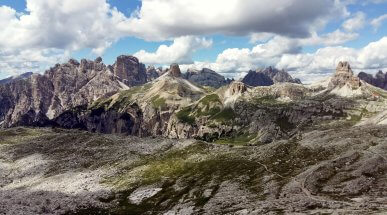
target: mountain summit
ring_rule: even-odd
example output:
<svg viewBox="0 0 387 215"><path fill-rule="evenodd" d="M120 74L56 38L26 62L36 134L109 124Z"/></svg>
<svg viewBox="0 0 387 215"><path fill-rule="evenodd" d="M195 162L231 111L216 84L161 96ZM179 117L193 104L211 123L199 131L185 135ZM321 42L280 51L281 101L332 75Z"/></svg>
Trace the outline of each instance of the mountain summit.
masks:
<svg viewBox="0 0 387 215"><path fill-rule="evenodd" d="M293 79L290 74L283 70L279 70L275 68L271 67L267 67L269 68L261 69L254 71L250 70L246 76L242 79L242 82L250 86L256 87L259 86L270 86L277 83L286 83L284 82L292 83L301 84L301 81L298 79Z"/></svg>
<svg viewBox="0 0 387 215"><path fill-rule="evenodd" d="M360 79L354 75L354 74L349 63L347 62L339 62L338 67L337 65L336 71L329 84L328 88L332 89L337 87L341 88L347 85L349 87L352 89L356 89L360 87L362 85Z"/></svg>
<svg viewBox="0 0 387 215"><path fill-rule="evenodd" d="M387 72L385 73L384 73L381 71L379 71L375 76L371 75L364 72L360 72L358 75L359 78L364 81L372 85L380 88L383 89L387 90Z"/></svg>

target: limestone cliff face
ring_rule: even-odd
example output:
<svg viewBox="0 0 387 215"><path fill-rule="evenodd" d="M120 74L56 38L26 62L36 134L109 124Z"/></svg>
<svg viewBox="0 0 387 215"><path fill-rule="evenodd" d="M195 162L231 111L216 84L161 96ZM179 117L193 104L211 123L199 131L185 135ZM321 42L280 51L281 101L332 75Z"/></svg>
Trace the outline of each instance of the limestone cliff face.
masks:
<svg viewBox="0 0 387 215"><path fill-rule="evenodd" d="M255 143L268 143L277 139L297 137L299 131L312 124L328 119L342 118L346 116L345 110L352 108L353 103L348 100L340 99L311 98L312 91L301 85L293 84L280 84L267 87L252 88L241 82L234 82L213 92L208 93L203 89L199 88L179 76L178 65L172 65L168 75L165 75L146 85L125 91L90 106L68 111L53 120L59 127L85 129L93 132L116 133L139 136L161 136L169 138L195 138L209 141L236 136L242 134L253 134Z"/></svg>
<svg viewBox="0 0 387 215"><path fill-rule="evenodd" d="M288 73L283 70L279 70L275 68L271 67L254 71L249 71L247 75L243 78L242 82L250 86L256 87L259 86L270 86L274 84L281 83L292 83L301 84L301 81L298 79L293 79L290 75L289 73Z"/></svg>
<svg viewBox="0 0 387 215"><path fill-rule="evenodd" d="M147 78L145 65L139 62L139 61L136 57L130 56L122 55L117 58L117 60L113 66L114 75L115 75L124 83L129 86L136 86L144 84L147 82Z"/></svg>
<svg viewBox="0 0 387 215"><path fill-rule="evenodd" d="M103 65L100 60L78 62L73 60L68 63L55 66L43 75L34 75L30 79L1 86L0 100L4 105L0 106L1 119L5 127L17 125L36 125L41 126L52 125L64 128L78 128L93 132L126 134L143 137L150 136L159 136L171 138L194 138L210 141L226 138L236 138L247 134L253 144L268 143L278 139L298 138L300 132L310 127L335 120L344 121L355 113L349 111L359 111L362 118L364 106L356 106L357 102L371 97L360 97L353 100L352 96L369 95L362 92L372 92L375 88L354 78L349 65L341 63L330 83L332 90L326 89L329 87L315 89L307 86L291 83L280 83L270 86L252 87L242 82L235 81L228 85L215 90L200 87L183 78L179 66L175 64L171 65L166 74L144 85L129 88L121 82L126 80L114 73L114 68ZM373 100L374 103L383 106L384 93L380 92L379 100ZM133 68L139 65L130 58L125 58L134 63ZM350 88L360 86L360 91ZM130 74L124 77L138 77Z"/></svg>
<svg viewBox="0 0 387 215"><path fill-rule="evenodd" d="M129 86L141 84L146 82L146 75L142 70L142 66L135 57L125 56L120 56L117 60L113 69L109 66L104 65L101 58L97 58L95 61L85 60L77 61L73 59L66 63L62 64L58 64L46 71L44 75L35 74L27 79L12 82L8 84L0 85L0 122L2 127L8 127L18 125L44 125L48 120L56 117L65 111L77 106L89 104L101 97L108 97ZM127 83L128 85L123 84L122 81Z"/></svg>
<svg viewBox="0 0 387 215"><path fill-rule="evenodd" d="M178 64L172 64L170 67L169 71L168 69L168 75L174 77L178 78L182 76L182 74L180 68Z"/></svg>
<svg viewBox="0 0 387 215"><path fill-rule="evenodd" d="M16 81L20 80L27 79L34 74L32 72L28 72L17 76L13 76L2 80L0 80L0 85L2 84L6 84Z"/></svg>
<svg viewBox="0 0 387 215"><path fill-rule="evenodd" d="M271 67L266 68L261 70L257 70L257 73L261 73L269 77L275 83L283 83L287 82L288 83L292 83L301 84L301 82L300 80L296 78L294 79L289 73L284 70L279 70L275 68Z"/></svg>
<svg viewBox="0 0 387 215"><path fill-rule="evenodd" d="M230 83L232 81L228 79L227 80L221 75L212 70L205 68L201 70L199 70L189 69L185 74L184 72L183 77L189 81L196 84L200 86L209 86L214 88L218 88L226 85Z"/></svg>
<svg viewBox="0 0 387 215"><path fill-rule="evenodd" d="M359 78L355 76L348 62L339 62L338 67L337 65L336 71L329 84L328 88L331 89L336 88L336 87L340 88L346 85L353 89L357 89L361 86L361 82Z"/></svg>

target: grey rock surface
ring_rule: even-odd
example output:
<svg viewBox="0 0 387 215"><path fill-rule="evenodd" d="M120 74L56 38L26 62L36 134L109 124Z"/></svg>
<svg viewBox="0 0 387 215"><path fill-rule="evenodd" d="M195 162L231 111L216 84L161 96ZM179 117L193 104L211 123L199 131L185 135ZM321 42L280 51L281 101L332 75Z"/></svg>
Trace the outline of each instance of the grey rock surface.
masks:
<svg viewBox="0 0 387 215"><path fill-rule="evenodd" d="M16 81L20 80L27 79L34 74L32 72L28 72L17 76L13 76L5 79L0 80L0 85L2 84L6 84Z"/></svg>
<svg viewBox="0 0 387 215"><path fill-rule="evenodd" d="M187 79L187 80L200 86L209 86L214 88L218 88L226 85L232 82L230 81L232 80L226 79L221 75L212 70L205 68L201 69L203 70L196 70L190 69L185 73L183 74L183 78Z"/></svg>
<svg viewBox="0 0 387 215"><path fill-rule="evenodd" d="M122 55L118 57L116 61L113 65L113 72L115 76L116 76L123 81L122 82L129 86L136 86L144 84L147 82L147 77L145 65L139 62L139 61L136 57L130 56Z"/></svg>
<svg viewBox="0 0 387 215"><path fill-rule="evenodd" d="M11 214L138 214L275 214L279 212L287 214L355 214L386 213L387 145L386 126L363 126L305 130L298 140L286 140L255 146L232 147L192 140L171 140L159 138L142 138L95 134L75 130L16 128L0 130L0 213Z"/></svg>
<svg viewBox="0 0 387 215"><path fill-rule="evenodd" d="M380 71L379 72L375 74L375 76L372 75L364 72L360 72L358 75L359 78L364 81L372 85L380 88L383 89L387 90L387 73L382 73L384 72Z"/></svg>
<svg viewBox="0 0 387 215"><path fill-rule="evenodd" d="M328 88L332 89L336 87L340 88L346 85L347 85L353 89L357 89L361 86L361 82L359 78L355 76L348 62L339 62L338 67L337 65L336 71L329 84Z"/></svg>
<svg viewBox="0 0 387 215"><path fill-rule="evenodd" d="M250 86L256 87L259 86L270 86L277 83L292 83L301 84L301 81L298 79L293 79L288 73L283 70L279 70L275 68L272 67L268 67L268 68L256 70L257 71L249 71L247 75L242 79L242 82Z"/></svg>
<svg viewBox="0 0 387 215"><path fill-rule="evenodd" d="M104 65L101 58L91 61L83 59L79 62L71 58L68 63L58 64L46 71L44 75L35 74L26 79L19 80L6 84L0 85L0 126L7 127L18 125L42 125L47 124L47 121L56 117L65 111L78 106L87 105L102 97L108 97L118 92L131 86L146 83L146 77L145 68L136 58L128 56L120 56L115 64L113 69L109 66ZM124 81L127 85L123 84Z"/></svg>

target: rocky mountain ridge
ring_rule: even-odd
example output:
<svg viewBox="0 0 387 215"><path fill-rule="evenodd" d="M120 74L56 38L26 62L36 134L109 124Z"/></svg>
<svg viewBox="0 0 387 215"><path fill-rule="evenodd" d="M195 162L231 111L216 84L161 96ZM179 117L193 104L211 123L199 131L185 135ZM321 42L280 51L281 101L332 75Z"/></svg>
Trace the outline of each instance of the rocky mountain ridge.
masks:
<svg viewBox="0 0 387 215"><path fill-rule="evenodd" d="M79 62L74 61L55 67L44 75L34 75L23 84L14 82L1 89L9 89L6 97L0 97L0 101L7 101L13 91L18 106L29 102L44 113L46 107L54 104L49 96L56 95L58 101L72 102L74 107L68 109L51 119L29 118L19 122L26 126L41 125L47 128L30 128L20 127L0 130L0 214L206 214L369 214L386 212L387 190L387 146L387 92L355 77L348 63L340 62L334 75L326 81L313 85L304 85L292 83L279 83L269 86L252 87L238 80L217 89L198 86L185 79L178 65L174 64L157 78L143 85L128 87L113 71L96 60ZM117 86L121 87L118 92L75 106L76 100L65 95L72 94L88 97L95 92L97 86ZM125 75L127 82L136 83L131 75ZM49 104L34 100L28 97L41 99ZM120 68L129 68L124 62ZM107 76L111 79L95 79Z"/></svg>
<svg viewBox="0 0 387 215"><path fill-rule="evenodd" d="M5 79L0 80L0 85L2 84L6 84L16 81L20 80L27 79L34 74L31 72L26 72L28 73L24 73L17 76L13 76Z"/></svg>
<svg viewBox="0 0 387 215"><path fill-rule="evenodd" d="M286 83L284 82L292 83L301 84L301 81L298 79L293 79L288 73L283 70L279 70L275 68L271 67L270 67L263 69L259 69L255 71L250 70L246 76L242 79L242 82L250 86L256 87L259 86L270 86L277 83Z"/></svg>
<svg viewBox="0 0 387 215"><path fill-rule="evenodd" d="M216 141L226 138L235 138L245 135L252 137L249 141L253 144L269 143L277 139L283 139L296 138L298 134L311 125L334 121L340 121L345 124L347 120L352 123L351 118L368 118L363 112L365 108L369 115L382 111L385 104L386 93L362 82L360 87L356 88L361 83L356 81L349 69L342 70L344 63L340 63L337 71L327 86L318 88L289 83L276 84L271 86L261 87L251 87L241 82L233 82L214 91L199 87L182 78L178 64L171 65L170 71L157 79L143 86L125 91L83 109L69 111L54 120L60 127L71 128L78 128L105 133L121 133L138 136L161 136L171 138L195 138L210 141ZM372 107L363 106L372 103ZM343 68L349 68L345 64Z"/></svg>
<svg viewBox="0 0 387 215"><path fill-rule="evenodd" d="M382 73L384 72L380 71L379 72L375 74L375 76L372 75L364 72L360 72L358 75L359 78L367 83L379 88L387 90L387 73Z"/></svg>
<svg viewBox="0 0 387 215"><path fill-rule="evenodd" d="M252 87L242 82L235 81L218 89L211 89L196 85L185 79L178 65L173 63L160 77L144 85L147 80L147 72L144 66L132 57L121 56L113 66L105 66L99 58L94 61L83 60L79 63L73 60L66 64L56 66L48 71L43 76L37 75L21 84L5 85L2 94L13 95L16 99L10 100L8 95L0 97L5 105L1 109L4 127L19 125L51 125L72 129L76 128L101 133L116 133L143 137L150 136L160 136L170 138L194 138L209 141L216 141L226 138L236 138L246 135L252 138L248 141L254 144L268 143L278 139L294 138L308 126L331 121L345 121L355 116L365 119L364 108L369 116L384 110L386 92L375 88L355 77L348 63L340 62L333 77L324 85L306 86L295 83L278 83L271 86ZM133 88L123 83L139 84ZM284 75L282 80L290 80L288 75ZM130 74L122 74L125 69ZM24 85L30 88L24 89Z"/></svg>
<svg viewBox="0 0 387 215"><path fill-rule="evenodd" d="M102 97L108 97L124 89L134 86L146 83L145 65L139 63L136 58L121 55L113 66L107 66L103 64L101 58L97 58L95 61L85 60L78 61L73 59L66 63L62 64L58 64L46 71L44 75L35 74L26 79L11 82L0 86L0 122L3 127L8 127L18 125L45 125L51 119L56 117L65 111L80 105L86 105Z"/></svg>
<svg viewBox="0 0 387 215"><path fill-rule="evenodd" d="M187 72L183 74L183 79L184 78L191 82L200 86L207 86L215 88L219 88L229 84L233 81L229 79L225 79L225 77L219 74L214 71L207 68L203 68L202 70L188 69L188 71Z"/></svg>

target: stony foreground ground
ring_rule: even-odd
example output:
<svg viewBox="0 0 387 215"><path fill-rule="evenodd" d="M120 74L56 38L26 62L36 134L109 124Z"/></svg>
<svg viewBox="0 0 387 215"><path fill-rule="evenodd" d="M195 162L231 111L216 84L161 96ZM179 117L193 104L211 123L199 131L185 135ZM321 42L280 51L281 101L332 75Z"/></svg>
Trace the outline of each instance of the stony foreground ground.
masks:
<svg viewBox="0 0 387 215"><path fill-rule="evenodd" d="M225 144L213 144L189 140L169 140L157 138L142 138L94 134L74 130L15 128L0 131L0 214L188 214L383 214L387 213L387 126L369 126L340 129L323 129L307 132L297 139L256 146L236 146Z"/></svg>

